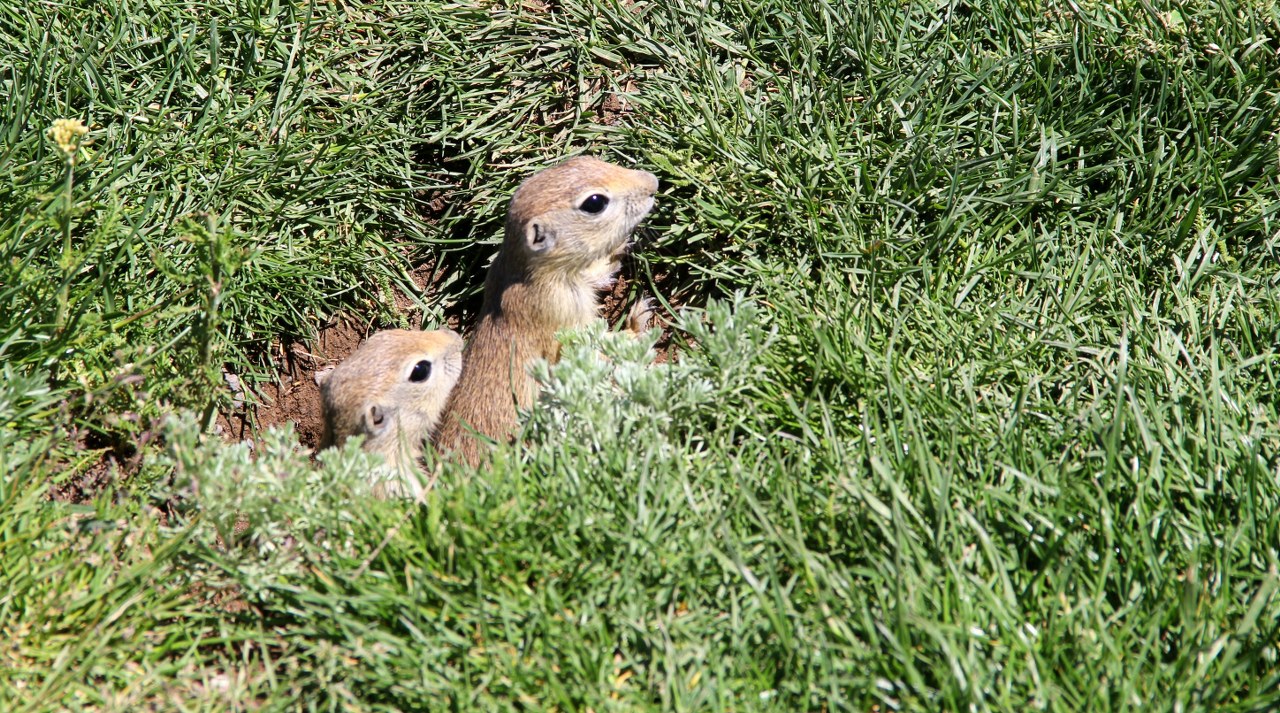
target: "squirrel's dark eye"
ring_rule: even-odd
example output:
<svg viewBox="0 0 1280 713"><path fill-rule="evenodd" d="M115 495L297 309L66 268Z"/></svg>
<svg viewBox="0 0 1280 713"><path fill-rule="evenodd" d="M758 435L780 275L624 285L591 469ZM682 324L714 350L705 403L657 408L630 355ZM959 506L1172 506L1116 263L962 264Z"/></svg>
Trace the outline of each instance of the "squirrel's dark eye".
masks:
<svg viewBox="0 0 1280 713"><path fill-rule="evenodd" d="M601 194L592 194L585 199L580 206L580 209L591 214L597 214L603 211L607 206L609 202L609 198Z"/></svg>
<svg viewBox="0 0 1280 713"><path fill-rule="evenodd" d="M409 377L409 382L418 383L425 381L430 376L432 365L430 361L426 360L423 360L416 363Z"/></svg>

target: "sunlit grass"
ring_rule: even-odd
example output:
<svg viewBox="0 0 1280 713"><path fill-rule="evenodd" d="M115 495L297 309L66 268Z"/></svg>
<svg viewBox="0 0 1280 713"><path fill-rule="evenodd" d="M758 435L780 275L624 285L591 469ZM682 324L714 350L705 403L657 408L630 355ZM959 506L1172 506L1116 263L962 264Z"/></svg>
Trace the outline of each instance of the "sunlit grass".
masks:
<svg viewBox="0 0 1280 713"><path fill-rule="evenodd" d="M17 3L0 10L0 567L6 586L0 602L0 710L278 709L839 710L1268 710L1280 705L1280 519L1280 188L1276 118L1280 13L1268 3L994 3L583 2L465 5L381 1L295 4L131 0L115 3ZM511 190L527 173L580 149L658 173L663 191L628 272L640 287L697 307L676 319L677 360L654 366L636 345L589 334L570 344L518 446L500 451L490 471L441 466L437 487L422 504L370 499L356 451L309 461L285 431L232 447L200 430L231 398L224 370L252 385L273 377L274 339L303 337L342 308L380 325L404 324L395 289L420 302L427 327L477 291ZM48 492L93 468L101 448L141 448L141 471L83 504L51 503ZM409 269L438 260L440 294L421 294ZM88 134L46 133L60 119L83 121Z"/></svg>

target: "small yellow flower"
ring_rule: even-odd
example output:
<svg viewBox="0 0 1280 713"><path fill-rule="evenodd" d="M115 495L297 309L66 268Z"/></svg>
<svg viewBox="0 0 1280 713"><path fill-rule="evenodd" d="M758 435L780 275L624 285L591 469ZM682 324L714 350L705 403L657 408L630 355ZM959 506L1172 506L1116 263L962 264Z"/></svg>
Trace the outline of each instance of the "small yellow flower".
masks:
<svg viewBox="0 0 1280 713"><path fill-rule="evenodd" d="M69 157L73 156L79 147L83 137L87 135L89 130L80 119L56 119L46 132L47 137L54 142L62 152Z"/></svg>

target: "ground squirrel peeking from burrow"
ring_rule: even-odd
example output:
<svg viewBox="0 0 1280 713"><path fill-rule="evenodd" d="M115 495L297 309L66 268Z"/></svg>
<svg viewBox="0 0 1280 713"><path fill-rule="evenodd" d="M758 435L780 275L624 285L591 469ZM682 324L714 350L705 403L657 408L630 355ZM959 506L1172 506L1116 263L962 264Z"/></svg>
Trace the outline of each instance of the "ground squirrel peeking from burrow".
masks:
<svg viewBox="0 0 1280 713"><path fill-rule="evenodd" d="M456 332L446 329L423 331L398 329L375 332L352 354L333 369L314 375L320 388L324 426L320 447L339 446L349 437L364 435L364 449L382 455L393 469L402 474L410 473L427 440L431 438L462 371L462 339Z"/></svg>
<svg viewBox="0 0 1280 713"><path fill-rule="evenodd" d="M509 204L503 242L488 271L480 316L466 347L462 376L455 387L435 442L441 452L457 451L466 462L476 465L484 451L477 434L499 441L510 438L517 425L517 408L529 408L536 394L536 385L526 368L538 357L553 363L558 359L560 345L555 336L559 330L579 327L598 317L601 290L610 287L634 229L652 208L659 181L652 173L624 168L584 155L537 172L520 184ZM633 329L641 328L647 319L647 301L641 301L628 320Z"/></svg>

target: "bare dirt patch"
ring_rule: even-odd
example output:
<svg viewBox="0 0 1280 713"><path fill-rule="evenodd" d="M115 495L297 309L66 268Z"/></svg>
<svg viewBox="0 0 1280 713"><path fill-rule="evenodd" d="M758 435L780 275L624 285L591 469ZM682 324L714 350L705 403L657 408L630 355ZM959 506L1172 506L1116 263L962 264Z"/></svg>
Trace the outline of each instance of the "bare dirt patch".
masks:
<svg viewBox="0 0 1280 713"><path fill-rule="evenodd" d="M293 423L301 445L314 449L318 447L323 428L320 405L320 392L314 378L317 371L334 366L353 352L367 335L369 328L364 322L340 315L322 327L312 343L297 341L277 345L279 361L283 366L275 381L259 385L254 389L256 393L244 400L244 407L238 412L218 415L217 428L224 438L234 441L252 439L256 431L289 422Z"/></svg>
<svg viewBox="0 0 1280 713"><path fill-rule="evenodd" d="M646 328L662 330L654 346L656 363L663 363L673 356L672 349L673 330L669 327L676 310L685 303L685 295L676 289L677 285L672 272L659 272L652 275L652 284L639 273L637 261L632 258L624 259L622 268L611 289L601 295L601 314L610 326L620 325L635 304L642 298L649 297L652 316ZM670 305L670 311L664 305Z"/></svg>
<svg viewBox="0 0 1280 713"><path fill-rule="evenodd" d="M601 102L598 111L601 123L610 126L614 126L620 123L625 116L634 110L626 95L635 93L639 85L634 78L627 78L617 91L608 93Z"/></svg>

